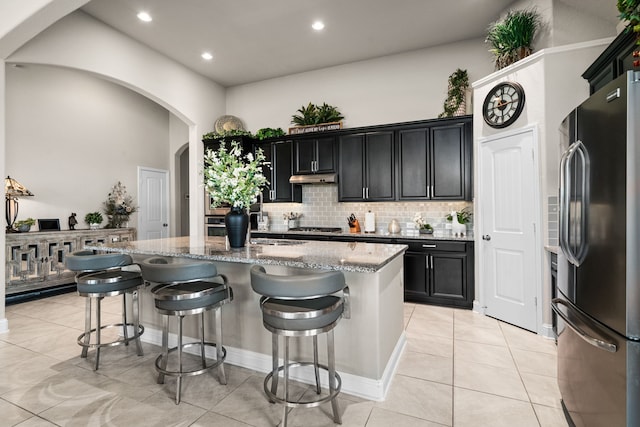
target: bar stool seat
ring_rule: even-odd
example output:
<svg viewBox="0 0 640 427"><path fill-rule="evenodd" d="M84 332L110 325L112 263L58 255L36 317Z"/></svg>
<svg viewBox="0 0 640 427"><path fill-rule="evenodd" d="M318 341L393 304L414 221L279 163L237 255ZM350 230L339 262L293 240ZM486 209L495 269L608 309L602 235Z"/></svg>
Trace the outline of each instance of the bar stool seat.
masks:
<svg viewBox="0 0 640 427"><path fill-rule="evenodd" d="M85 331L77 339L78 344L82 347L81 357L86 358L90 349L96 349L96 357L94 370L99 370L100 348L122 345L128 345L133 339L136 343L136 349L139 356L143 355L140 339L145 327L139 324L139 304L138 295L139 291L144 285L140 272L134 271L126 271L120 269L132 264L131 256L115 253L97 254L92 251L77 251L65 257L65 263L68 269L76 272L76 281L78 295L86 298L85 309ZM123 295L122 316L122 322L108 325L101 325L101 302L103 297ZM122 328L122 337L108 342L102 342L101 335L102 330L117 327ZM133 318L131 324L127 319L127 309L126 298L127 294L131 295ZM92 307L92 300L95 301L95 311L96 327L91 329ZM129 337L128 328L133 328L133 335ZM94 342L91 341L92 334L95 338Z"/></svg>
<svg viewBox="0 0 640 427"><path fill-rule="evenodd" d="M268 274L263 266L254 266L250 270L252 289L261 296L260 303L265 328L272 333L272 370L264 379L264 391L271 402L283 404L282 426L286 427L287 423L288 408L305 407L315 407L330 401L332 405L334 423L341 424L337 397L341 389L341 377L335 370L334 338L333 330L342 317L349 318L349 292L343 273L335 271L311 274L285 276ZM308 400L290 400L288 392L289 369L303 366L313 366L315 377L316 398ZM313 336L313 362L307 361L291 362L289 358L289 339L291 337ZM319 364L317 336L322 333L327 333L327 365ZM322 368L328 375L329 392L321 397L320 377L319 372ZM283 365L279 366L279 336L284 336L284 358ZM283 393L281 398L277 393L280 372L283 372ZM342 292L340 296L334 294Z"/></svg>
<svg viewBox="0 0 640 427"><path fill-rule="evenodd" d="M221 306L233 300L233 293L225 276L217 273L217 268L213 263L172 258L154 257L145 260L140 263L143 279L152 285L151 292L154 297L154 303L157 311L163 315L162 353L156 358L155 365L158 375L158 383L163 384L166 375L177 377L175 404L180 404L182 377L199 375L218 367L219 382L223 385L227 383L223 362L226 358L226 350L222 344ZM201 314L200 330L201 336L199 342L183 343L183 319L185 315ZM189 370L183 367L183 349L194 346L200 346L201 367ZM205 311L214 310L215 324L215 342L205 342ZM168 348L169 315L178 317L177 347ZM167 370L169 354L177 351L177 370ZM216 348L216 358L214 362L207 363L205 352L206 347Z"/></svg>

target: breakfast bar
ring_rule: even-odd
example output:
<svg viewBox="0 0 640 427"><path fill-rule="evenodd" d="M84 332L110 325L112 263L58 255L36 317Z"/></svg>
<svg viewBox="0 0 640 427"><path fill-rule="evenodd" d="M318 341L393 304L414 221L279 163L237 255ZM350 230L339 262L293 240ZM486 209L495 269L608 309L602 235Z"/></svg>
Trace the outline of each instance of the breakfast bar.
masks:
<svg viewBox="0 0 640 427"><path fill-rule="evenodd" d="M353 242L327 242L296 240L254 239L243 248L229 248L224 237L208 237L201 239L179 237L163 239L108 243L84 246L89 249L130 254L136 262L150 256L183 257L215 262L219 273L226 275L234 293L234 300L222 309L223 344L227 350L227 363L267 373L271 368L271 336L263 327L258 295L252 291L249 270L253 264L263 265L269 273L286 275L331 270L343 271L350 290L351 318L342 320L335 330L336 350L336 367L343 380L343 392L374 400L384 399L392 376L405 344L403 300L403 255L407 247L403 245ZM141 340L160 345L161 318L154 309L152 296L143 291L140 321L146 328ZM293 353L297 357L309 357L309 349L300 349L294 340ZM185 336L198 336L194 325L185 325ZM313 382L313 378L297 377L302 381Z"/></svg>

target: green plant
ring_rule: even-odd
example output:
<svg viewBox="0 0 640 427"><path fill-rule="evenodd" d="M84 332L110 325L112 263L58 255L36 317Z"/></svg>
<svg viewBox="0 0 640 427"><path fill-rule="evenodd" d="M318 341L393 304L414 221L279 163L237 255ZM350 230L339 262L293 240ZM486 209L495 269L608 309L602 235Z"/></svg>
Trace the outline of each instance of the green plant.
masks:
<svg viewBox="0 0 640 427"><path fill-rule="evenodd" d="M344 119L344 117L336 107L324 103L319 107L310 102L307 106L303 106L297 110L298 114L293 115L291 123L300 126L334 122Z"/></svg>
<svg viewBox="0 0 640 427"><path fill-rule="evenodd" d="M279 137L284 136L286 135L284 131L280 128L275 129L271 128L261 128L256 132L255 137L260 140L262 140L268 138Z"/></svg>
<svg viewBox="0 0 640 427"><path fill-rule="evenodd" d="M459 223L462 224L466 224L471 222L473 215L471 209L467 207L459 211L457 211L457 218ZM452 221L452 217L450 213L446 217L447 222L448 221Z"/></svg>
<svg viewBox="0 0 640 427"><path fill-rule="evenodd" d="M268 182L262 173L262 168L265 158L263 152L259 147L256 151L255 158L253 153L243 154L240 144L236 141L231 141L231 146L229 150L224 140L217 151L207 150L204 156L204 167L203 172L205 189L211 195L214 204L218 206L224 203L228 203L234 207L242 209L248 208L251 204L255 202L262 189Z"/></svg>
<svg viewBox="0 0 640 427"><path fill-rule="evenodd" d="M627 27L627 31L632 31L636 33L637 37L636 41L636 45L640 45L640 0L617 0L617 6L619 13L620 11L619 19L629 21L629 26Z"/></svg>
<svg viewBox="0 0 640 427"><path fill-rule="evenodd" d="M35 221L34 219L29 217L29 218L22 220L16 221L13 225L17 228L24 225L25 226L31 226L35 225Z"/></svg>
<svg viewBox="0 0 640 427"><path fill-rule="evenodd" d="M229 137L238 136L244 136L253 137L253 135L248 131L238 129L234 129L218 133L213 131L205 134L202 137L203 140L218 140Z"/></svg>
<svg viewBox="0 0 640 427"><path fill-rule="evenodd" d="M437 117L452 117L463 103L464 104L466 91L469 86L469 80L467 70L457 69L448 77L448 89L447 98L444 103L444 112Z"/></svg>
<svg viewBox="0 0 640 427"><path fill-rule="evenodd" d="M85 215L84 219L85 223L90 224L101 224L103 221L103 217L101 213L99 212L90 212Z"/></svg>
<svg viewBox="0 0 640 427"><path fill-rule="evenodd" d="M495 57L495 65L496 69L501 69L531 54L532 50L532 43L536 33L541 25L541 18L536 8L513 11L509 11L503 20L490 24L485 41L491 45L490 51Z"/></svg>

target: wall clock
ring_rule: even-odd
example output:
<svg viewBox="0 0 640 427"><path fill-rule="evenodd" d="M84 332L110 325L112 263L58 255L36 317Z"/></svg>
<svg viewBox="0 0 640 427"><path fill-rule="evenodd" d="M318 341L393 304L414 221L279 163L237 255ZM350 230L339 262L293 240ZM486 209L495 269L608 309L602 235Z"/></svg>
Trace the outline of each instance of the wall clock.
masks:
<svg viewBox="0 0 640 427"><path fill-rule="evenodd" d="M519 116L523 109L525 101L525 94L521 85L514 82L504 82L498 84L490 90L483 103L483 116L486 123L493 128L503 128L508 126L514 122Z"/></svg>

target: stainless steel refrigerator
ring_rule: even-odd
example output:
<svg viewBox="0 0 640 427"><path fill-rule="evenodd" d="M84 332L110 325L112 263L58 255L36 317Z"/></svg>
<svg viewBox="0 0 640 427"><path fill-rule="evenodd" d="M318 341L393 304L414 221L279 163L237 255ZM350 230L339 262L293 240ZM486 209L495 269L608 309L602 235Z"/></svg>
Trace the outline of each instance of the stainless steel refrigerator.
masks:
<svg viewBox="0 0 640 427"><path fill-rule="evenodd" d="M557 298L552 299L552 310L558 317L558 382L562 397L563 408L571 425L601 427L640 426L640 72L630 71L602 88L574 110L562 123L561 132L566 140L560 168L560 246L569 263L568 278L558 281Z"/></svg>

